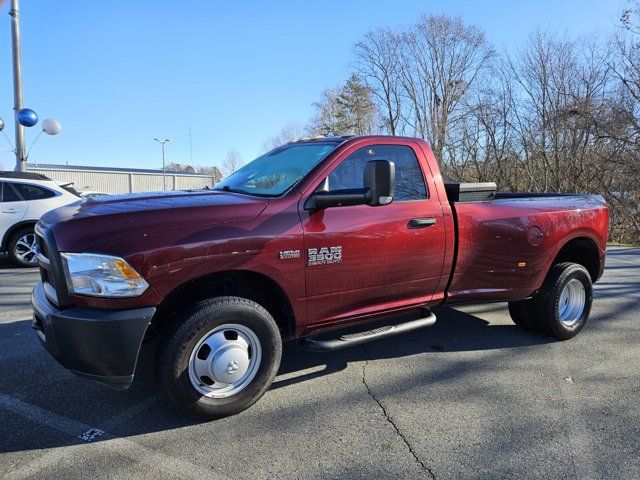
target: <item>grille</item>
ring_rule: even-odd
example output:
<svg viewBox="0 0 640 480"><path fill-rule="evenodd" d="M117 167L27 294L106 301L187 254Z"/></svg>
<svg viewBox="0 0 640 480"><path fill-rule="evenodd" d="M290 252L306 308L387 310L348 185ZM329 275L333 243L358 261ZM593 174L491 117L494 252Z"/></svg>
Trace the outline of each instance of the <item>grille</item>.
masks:
<svg viewBox="0 0 640 480"><path fill-rule="evenodd" d="M44 240L40 235L36 235L36 239L38 251L46 258L49 258L49 253L48 253L46 244Z"/></svg>
<svg viewBox="0 0 640 480"><path fill-rule="evenodd" d="M56 264L60 261L54 245L49 245L49 241L54 242L53 238L48 239L47 235L50 236L50 232L36 226L36 240L39 253L41 257L44 257L44 261L40 265L40 276L45 288L45 295L55 304L59 304L60 296L60 286L56 280Z"/></svg>
<svg viewBox="0 0 640 480"><path fill-rule="evenodd" d="M40 255L48 260L48 253L45 242L41 235L36 231L36 241L37 249ZM53 281L53 276L50 271L49 271L40 265L39 270L42 283L48 282L55 288Z"/></svg>
<svg viewBox="0 0 640 480"><path fill-rule="evenodd" d="M55 279L53 273L49 271L46 271L46 281L52 286L55 291L56 288Z"/></svg>

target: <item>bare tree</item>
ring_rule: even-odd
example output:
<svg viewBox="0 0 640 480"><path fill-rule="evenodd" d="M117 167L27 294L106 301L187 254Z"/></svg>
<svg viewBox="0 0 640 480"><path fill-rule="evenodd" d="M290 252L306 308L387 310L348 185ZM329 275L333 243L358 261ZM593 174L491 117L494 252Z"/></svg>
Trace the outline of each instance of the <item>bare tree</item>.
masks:
<svg viewBox="0 0 640 480"><path fill-rule="evenodd" d="M640 0L629 1L629 7L622 12L620 20L622 28L613 39L614 48L617 54L610 64L621 84L622 89L628 100L622 106L629 128L618 140L628 142L634 146L640 145Z"/></svg>
<svg viewBox="0 0 640 480"><path fill-rule="evenodd" d="M262 145L262 151L265 152L272 150L272 149L309 134L306 128L297 122L291 122L283 127L278 133L267 138Z"/></svg>
<svg viewBox="0 0 640 480"><path fill-rule="evenodd" d="M377 111L372 99L371 89L362 83L356 74L352 74L342 86L332 89L327 89L323 92L321 100L315 103L316 115L312 120L308 130L314 135L328 135L365 134L375 133L375 122L377 115Z"/></svg>
<svg viewBox="0 0 640 480"><path fill-rule="evenodd" d="M165 170L169 171L194 173L194 171L193 167L189 165L177 163L176 162L172 162L165 165Z"/></svg>
<svg viewBox="0 0 640 480"><path fill-rule="evenodd" d="M401 67L403 92L408 102L405 119L417 135L428 138L437 157L444 162L443 155L451 133L464 115L464 101L488 66L495 53L493 48L486 39L483 32L474 26L464 24L459 17L450 17L446 15L430 15L421 17L414 27L403 35L403 43Z"/></svg>
<svg viewBox="0 0 640 480"><path fill-rule="evenodd" d="M622 13L620 19L622 30L614 39L618 52L616 73L629 93L638 102L640 102L640 1L629 1L629 6Z"/></svg>
<svg viewBox="0 0 640 480"><path fill-rule="evenodd" d="M402 114L401 59L402 39L401 35L388 28L378 28L365 34L364 39L357 43L355 47L356 61L355 66L365 83L370 89L383 125L383 130L392 135L403 133L404 121Z"/></svg>
<svg viewBox="0 0 640 480"><path fill-rule="evenodd" d="M621 14L619 31L609 43L594 37L571 38L538 30L533 32L525 43L511 55L497 53L478 28L446 15L423 16L409 29L376 28L370 31L355 46L354 76L338 88L325 90L322 99L315 105L317 113L311 124L313 132L326 134L367 133L377 128L389 134L414 134L429 141L446 177L460 181L497 181L499 188L514 191L595 193L604 196L609 203L611 216L610 239L632 243L640 243L640 39L640 0L628 0L628 7Z"/></svg>
<svg viewBox="0 0 640 480"><path fill-rule="evenodd" d="M612 121L608 133L611 142L624 145L624 151L617 156L618 160L615 164L617 175L616 181L611 183L616 189L608 188L613 193L607 197L611 207L611 227L616 239L637 243L640 242L640 191L638 187L640 166L640 0L628 0L628 7L623 10L620 19L621 30L614 36L613 43L616 53L611 64L620 85L611 117Z"/></svg>
<svg viewBox="0 0 640 480"><path fill-rule="evenodd" d="M222 179L222 175L220 169L215 166L202 166L194 167L190 165L182 164L173 162L166 165L165 168L168 171L191 173L196 173L210 176L214 179L214 183L218 183Z"/></svg>
<svg viewBox="0 0 640 480"><path fill-rule="evenodd" d="M196 172L203 175L211 176L213 179L213 183L215 184L220 182L222 178L222 174L220 170L217 166L196 166Z"/></svg>
<svg viewBox="0 0 640 480"><path fill-rule="evenodd" d="M222 163L221 170L223 177L227 177L233 173L241 167L244 163L242 157L238 151L232 148L226 155Z"/></svg>
<svg viewBox="0 0 640 480"><path fill-rule="evenodd" d="M513 79L519 87L517 133L524 147L525 166L533 188L542 191L584 191L594 178L603 175L595 161L602 162L605 151L599 148L602 144L601 129L607 118L613 84L611 72L605 60L609 54L599 46L594 39L585 38L578 42L564 38L557 38L543 32L535 32L511 65Z"/></svg>

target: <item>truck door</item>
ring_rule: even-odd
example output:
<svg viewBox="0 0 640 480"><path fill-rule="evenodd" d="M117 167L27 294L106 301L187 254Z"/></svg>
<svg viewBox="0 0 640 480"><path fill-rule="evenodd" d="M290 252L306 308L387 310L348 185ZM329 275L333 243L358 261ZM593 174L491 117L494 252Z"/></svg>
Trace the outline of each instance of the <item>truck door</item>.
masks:
<svg viewBox="0 0 640 480"><path fill-rule="evenodd" d="M394 200L390 205L374 207L363 205L338 207L315 211L306 211L303 206L311 191L300 200L300 211L303 225L306 266L307 315L309 324L328 323L381 310L397 308L426 302L431 298L442 274L445 244L445 233L442 210L431 177L426 163L418 146L408 143L398 144L390 140L388 145L373 144L348 151L330 167L328 175L315 188L327 190L363 187L364 166L368 160L386 159L394 162L396 175Z"/></svg>

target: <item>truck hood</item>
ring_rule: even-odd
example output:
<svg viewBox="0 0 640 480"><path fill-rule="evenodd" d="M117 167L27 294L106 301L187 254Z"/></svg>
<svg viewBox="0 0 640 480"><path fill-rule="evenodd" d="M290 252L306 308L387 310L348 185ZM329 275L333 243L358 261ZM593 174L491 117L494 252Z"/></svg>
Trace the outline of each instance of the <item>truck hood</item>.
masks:
<svg viewBox="0 0 640 480"><path fill-rule="evenodd" d="M199 190L197 191L182 191L152 192L110 196L86 200L53 210L42 217L40 222L44 227L52 229L60 251L85 251L98 244L125 238L154 232L188 228L194 226L206 226L251 220L260 214L269 203L266 199L221 191Z"/></svg>

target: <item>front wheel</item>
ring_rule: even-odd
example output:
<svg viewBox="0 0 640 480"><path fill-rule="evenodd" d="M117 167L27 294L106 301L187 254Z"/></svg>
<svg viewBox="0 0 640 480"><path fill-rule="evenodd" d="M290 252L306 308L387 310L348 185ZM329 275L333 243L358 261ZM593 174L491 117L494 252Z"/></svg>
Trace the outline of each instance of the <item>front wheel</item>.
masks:
<svg viewBox="0 0 640 480"><path fill-rule="evenodd" d="M175 328L168 332L159 346L159 379L172 404L178 411L194 418L207 419L223 417L239 413L254 404L267 390L278 370L282 351L281 337L277 326L271 315L260 305L250 300L237 297L219 297L199 302L186 310L177 320Z"/></svg>

